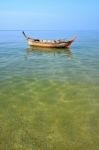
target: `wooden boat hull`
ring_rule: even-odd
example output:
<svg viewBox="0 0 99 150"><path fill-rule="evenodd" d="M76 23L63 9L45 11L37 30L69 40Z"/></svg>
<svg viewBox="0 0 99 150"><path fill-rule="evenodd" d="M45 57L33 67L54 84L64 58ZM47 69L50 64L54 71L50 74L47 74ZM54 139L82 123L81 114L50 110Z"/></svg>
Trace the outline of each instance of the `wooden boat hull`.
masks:
<svg viewBox="0 0 99 150"><path fill-rule="evenodd" d="M29 46L32 47L36 47L49 48L69 48L69 47L74 41L76 37L75 36L71 39L67 41L59 40L54 41L56 40L52 41L50 41L50 42L46 40L33 39L26 36L26 35L23 31L23 33L27 40Z"/></svg>

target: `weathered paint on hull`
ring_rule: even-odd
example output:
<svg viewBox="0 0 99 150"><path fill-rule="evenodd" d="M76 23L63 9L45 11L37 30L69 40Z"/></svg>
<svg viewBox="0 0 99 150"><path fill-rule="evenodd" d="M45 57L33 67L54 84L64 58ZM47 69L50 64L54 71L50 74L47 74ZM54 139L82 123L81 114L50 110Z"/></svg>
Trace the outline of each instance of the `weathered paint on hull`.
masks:
<svg viewBox="0 0 99 150"><path fill-rule="evenodd" d="M72 44L74 40L66 41L68 42L54 43L49 43L45 42L47 43L37 42L39 41L35 42L33 40L29 39L28 40L28 45L31 46L36 47L40 47L53 48L67 48Z"/></svg>
<svg viewBox="0 0 99 150"><path fill-rule="evenodd" d="M24 32L23 30L23 35L24 35L27 41L29 46L36 47L49 48L69 48L69 46L73 43L76 38L76 36L74 36L71 40L65 41L66 40L63 41L59 40L55 40L52 42L50 42L46 40L32 39L34 38L27 37L25 33Z"/></svg>

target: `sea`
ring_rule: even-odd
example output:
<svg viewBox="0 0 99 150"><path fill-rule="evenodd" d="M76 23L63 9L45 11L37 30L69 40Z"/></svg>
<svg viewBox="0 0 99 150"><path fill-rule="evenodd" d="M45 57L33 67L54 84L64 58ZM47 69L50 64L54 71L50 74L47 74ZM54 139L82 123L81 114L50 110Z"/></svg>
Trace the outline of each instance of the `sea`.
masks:
<svg viewBox="0 0 99 150"><path fill-rule="evenodd" d="M26 35L31 37L43 39L70 39L74 35L78 36L75 41L69 49L64 49L30 48L29 47L26 40L22 34L22 30L0 30L0 150L99 150L99 31L95 30L67 31L63 30L25 30Z"/></svg>

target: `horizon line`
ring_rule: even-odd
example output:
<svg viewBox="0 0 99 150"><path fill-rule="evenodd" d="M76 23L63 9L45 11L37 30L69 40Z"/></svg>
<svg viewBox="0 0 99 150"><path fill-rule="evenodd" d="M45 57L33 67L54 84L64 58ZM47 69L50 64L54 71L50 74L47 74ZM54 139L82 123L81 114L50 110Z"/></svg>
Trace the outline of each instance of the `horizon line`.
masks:
<svg viewBox="0 0 99 150"><path fill-rule="evenodd" d="M91 30L95 31L98 31L99 29L0 29L0 31L93 31Z"/></svg>

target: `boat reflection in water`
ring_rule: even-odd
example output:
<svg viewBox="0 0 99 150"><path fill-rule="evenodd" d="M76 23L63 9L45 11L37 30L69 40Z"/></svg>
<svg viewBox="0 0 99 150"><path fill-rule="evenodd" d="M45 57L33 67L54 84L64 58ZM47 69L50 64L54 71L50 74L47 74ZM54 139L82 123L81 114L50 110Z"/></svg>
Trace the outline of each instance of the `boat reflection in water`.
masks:
<svg viewBox="0 0 99 150"><path fill-rule="evenodd" d="M27 53L37 53L41 54L39 53L45 54L43 53L47 54L45 53L53 54L54 56L59 55L66 56L70 59L73 59L73 54L70 48L65 49L67 48L62 49L64 48L57 48L59 49L55 48L44 48L34 47L30 47L26 49Z"/></svg>

